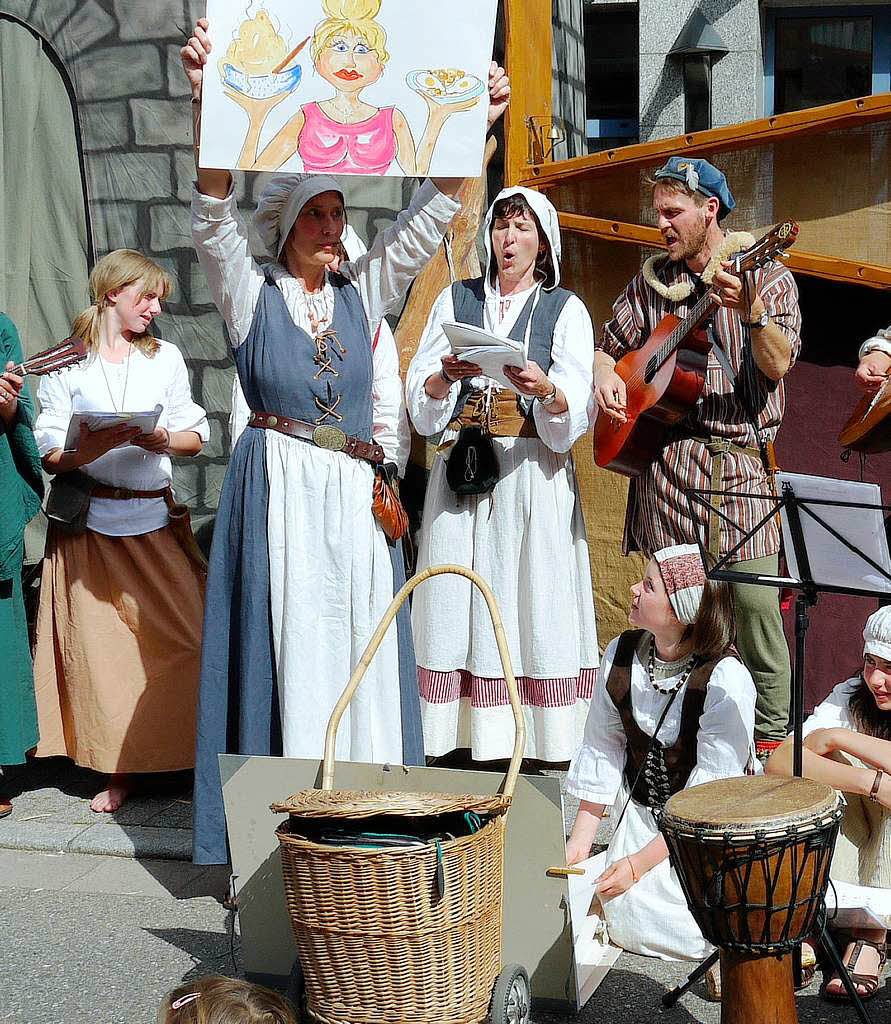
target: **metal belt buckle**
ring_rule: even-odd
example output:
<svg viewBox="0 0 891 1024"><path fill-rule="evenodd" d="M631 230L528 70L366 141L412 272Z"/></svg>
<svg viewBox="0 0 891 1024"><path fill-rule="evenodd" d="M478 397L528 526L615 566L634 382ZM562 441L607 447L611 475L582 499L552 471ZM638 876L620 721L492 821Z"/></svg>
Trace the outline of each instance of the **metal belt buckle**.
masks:
<svg viewBox="0 0 891 1024"><path fill-rule="evenodd" d="M342 451L346 447L347 441L347 436L344 431L335 426L329 425L319 425L313 431L312 436L312 440L315 445L321 448L333 451Z"/></svg>

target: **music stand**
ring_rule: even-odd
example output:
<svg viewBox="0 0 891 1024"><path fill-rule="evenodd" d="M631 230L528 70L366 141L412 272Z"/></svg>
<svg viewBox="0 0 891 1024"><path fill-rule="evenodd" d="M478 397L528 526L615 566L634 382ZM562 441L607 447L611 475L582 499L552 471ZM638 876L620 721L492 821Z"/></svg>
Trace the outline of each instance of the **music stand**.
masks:
<svg viewBox="0 0 891 1024"><path fill-rule="evenodd" d="M693 521L698 523L697 506L704 506L708 517L714 515L731 526L741 538L726 555L713 559L708 552L700 528L696 537L708 578L735 583L797 589L795 627L796 649L792 675L793 775L802 776L805 652L810 608L814 606L823 592L875 598L891 595L891 559L882 514L891 510L880 502L850 500L855 495L881 498L878 485L793 474L777 473L778 496L728 490L685 490L685 494ZM779 513L789 574L785 576L739 572L728 567L745 545ZM715 498L756 499L770 506L768 511L749 531L744 529L711 500ZM829 935L824 913L819 940L838 974L862 1022L869 1024L870 1018ZM717 950L691 973L684 983L664 995L662 1002L668 1008L719 959ZM796 974L800 971L800 947L794 959Z"/></svg>

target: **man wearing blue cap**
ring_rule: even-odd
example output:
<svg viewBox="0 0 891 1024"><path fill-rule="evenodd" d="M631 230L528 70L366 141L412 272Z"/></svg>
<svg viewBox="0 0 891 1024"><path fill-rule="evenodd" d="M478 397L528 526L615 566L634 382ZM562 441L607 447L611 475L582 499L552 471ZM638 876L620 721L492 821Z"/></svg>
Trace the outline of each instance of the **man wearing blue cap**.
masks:
<svg viewBox="0 0 891 1024"><path fill-rule="evenodd" d="M720 225L736 204L724 174L705 159L673 156L650 180L657 223L669 253L650 258L613 305L613 318L604 326L595 357L595 394L601 413L624 422L627 390L615 370L616 360L644 344L664 315L671 313L683 319L702 294L711 289L718 307L712 319L713 337L724 352L710 355L704 390L697 405L674 427L659 458L630 483L624 550L642 549L647 555L672 544L694 543L698 535L707 535L712 554L727 554L771 507L757 498L727 497L715 500L732 524L701 508L692 516L683 492L687 489L771 494L771 484L765 463L783 416L785 400L782 379L794 363L799 350L801 321L795 280L782 264L771 260L742 279L730 272L730 257L754 244L754 237L744 232L726 232ZM737 646L757 685L755 737L759 756L766 756L786 735L789 710L790 663L775 589L748 585L733 586L737 613ZM773 519L735 553L739 571L776 574L781 535Z"/></svg>

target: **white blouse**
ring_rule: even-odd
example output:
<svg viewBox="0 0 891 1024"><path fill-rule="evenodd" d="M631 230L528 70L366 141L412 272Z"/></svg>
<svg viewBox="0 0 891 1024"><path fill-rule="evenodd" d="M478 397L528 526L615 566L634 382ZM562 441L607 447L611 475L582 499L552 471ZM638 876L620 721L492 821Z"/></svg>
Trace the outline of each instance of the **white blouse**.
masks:
<svg viewBox="0 0 891 1024"><path fill-rule="evenodd" d="M755 688L752 678L745 666L735 658L729 657L717 662L708 685L698 731L696 764L686 786L743 774L753 759ZM605 686L616 654L618 638L610 643L601 662L586 723L582 746L572 763L567 781L567 790L578 798L597 804L612 805L621 786L626 753L626 738L620 715ZM635 653L631 670L631 699L634 718L647 736L652 736L670 696L659 692L652 685L645 663L648 640L646 636ZM678 693L659 731L659 739L665 745L672 745L678 737L686 684ZM670 677L659 681L664 690L672 684Z"/></svg>
<svg viewBox="0 0 891 1024"><path fill-rule="evenodd" d="M588 311L580 299L572 294L562 310L556 324L551 352L552 364L547 373L549 378L565 395L569 409L562 414L552 415L537 401L532 402L533 415L539 437L549 449L559 453L567 452L593 423L595 409L592 382L594 354L594 332ZM455 382L442 400L427 395L424 385L427 379L441 368L441 359L452 351L441 324L456 319L450 286L440 294L432 309L415 355L410 364L406 379L406 392L409 415L419 434L429 436L444 430L450 419L460 391L460 382ZM534 288L502 298L497 282L494 289L487 287L484 314L485 329L505 338L513 328ZM496 382L485 376L471 379L473 387L483 388Z"/></svg>
<svg viewBox="0 0 891 1024"><path fill-rule="evenodd" d="M393 225L378 233L369 251L356 260L341 264L338 272L352 282L358 290L372 336L386 313L397 307L420 268L435 253L448 226L461 204L441 193L428 181L420 188L407 209L401 212ZM223 200L192 191L192 234L199 261L204 269L212 296L226 323L233 348L241 344L248 335L265 278L263 268L251 255L248 233L238 214L233 192ZM402 473L408 458L410 438L405 412L397 351L391 335L383 332L373 355L373 437L384 449L388 461L396 461ZM311 334L312 326L306 295L301 284L280 265L275 264L275 279L294 324ZM327 282L316 302L333 310L333 287Z"/></svg>
<svg viewBox="0 0 891 1024"><path fill-rule="evenodd" d="M205 410L193 401L186 364L178 348L172 344L158 340L159 350L150 358L132 345L128 360L114 364L97 355L81 363L41 379L37 393L40 409L34 431L40 455L63 448L71 415L79 411L149 411L159 403L163 408L158 425L170 431L195 431L204 443L211 436ZM100 483L137 490L159 490L172 483L172 464L169 456L150 453L138 447L128 444L104 454L83 468L84 472ZM110 536L135 536L161 528L168 523L168 511L163 498L119 500L93 498L86 523L89 529Z"/></svg>
<svg viewBox="0 0 891 1024"><path fill-rule="evenodd" d="M859 676L854 676L836 685L826 699L816 706L803 725L803 736L807 736L815 730L823 728L845 728L855 732L859 731L850 711L850 700L858 688L861 680Z"/></svg>
<svg viewBox="0 0 891 1024"><path fill-rule="evenodd" d="M891 326L882 330L878 330L875 335L869 338L861 344L858 354L858 360L862 359L870 352L875 351L879 351L891 357Z"/></svg>

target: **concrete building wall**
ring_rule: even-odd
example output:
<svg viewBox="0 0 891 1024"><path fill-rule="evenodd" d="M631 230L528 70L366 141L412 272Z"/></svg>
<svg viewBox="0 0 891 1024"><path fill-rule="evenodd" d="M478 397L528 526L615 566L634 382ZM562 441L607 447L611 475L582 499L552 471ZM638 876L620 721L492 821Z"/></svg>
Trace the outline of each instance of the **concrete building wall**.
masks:
<svg viewBox="0 0 891 1024"><path fill-rule="evenodd" d="M668 53L690 15L698 8L712 24L730 51L713 64L712 107L714 128L759 117L763 108L763 67L760 12L757 0L640 0L640 142L684 133L684 101L681 63L668 57Z"/></svg>

